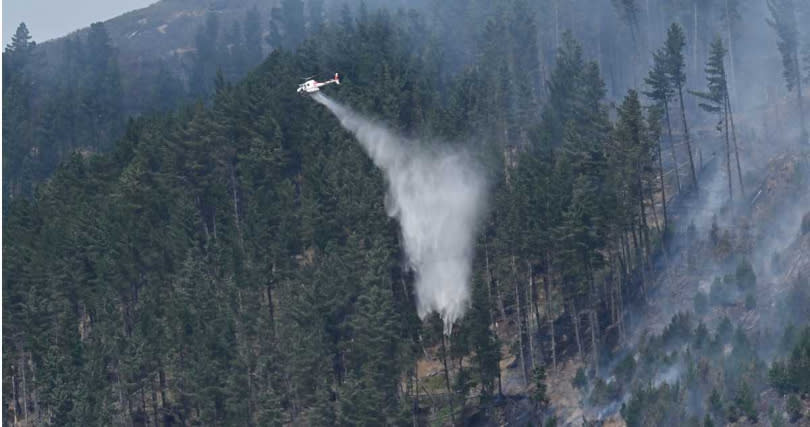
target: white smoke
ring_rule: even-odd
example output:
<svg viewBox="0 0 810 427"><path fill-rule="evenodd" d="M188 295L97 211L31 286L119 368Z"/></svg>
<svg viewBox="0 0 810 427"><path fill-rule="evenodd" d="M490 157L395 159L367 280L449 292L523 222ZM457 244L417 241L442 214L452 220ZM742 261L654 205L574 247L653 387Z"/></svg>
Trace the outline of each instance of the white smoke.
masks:
<svg viewBox="0 0 810 427"><path fill-rule="evenodd" d="M376 166L384 172L389 187L385 205L388 215L399 220L408 263L415 273L418 315L423 319L432 312L438 312L444 322L445 332L449 333L452 324L462 316L469 305L470 297L469 283L476 229L485 207L487 180L478 162L466 150L428 148L416 141L410 141L395 134L384 126L367 119L351 109L336 102L317 92L312 98L328 108L339 120L344 127L355 135Z"/></svg>

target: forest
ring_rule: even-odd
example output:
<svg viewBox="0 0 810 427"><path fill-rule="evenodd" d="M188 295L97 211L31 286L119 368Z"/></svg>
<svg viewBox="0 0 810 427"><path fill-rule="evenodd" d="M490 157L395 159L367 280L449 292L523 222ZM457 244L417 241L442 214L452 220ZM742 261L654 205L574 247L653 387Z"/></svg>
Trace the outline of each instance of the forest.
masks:
<svg viewBox="0 0 810 427"><path fill-rule="evenodd" d="M127 98L121 82L133 71L119 67L119 52L102 22L66 39L56 64L22 23L3 54L3 425L152 425L600 425L616 419L629 426L785 425L810 420L810 151L805 109L810 74L810 4L802 0L421 1L406 10L375 3L281 0L270 17L252 13L224 32L212 10L196 33L188 67L143 77L137 104ZM406 262L400 223L388 215L388 181L353 136L323 106L293 91L305 76L329 77L339 71L342 81L323 92L406 138L436 141L475 152L489 185L488 209L476 231L467 312L447 330L438 314L419 318L415 271Z"/></svg>

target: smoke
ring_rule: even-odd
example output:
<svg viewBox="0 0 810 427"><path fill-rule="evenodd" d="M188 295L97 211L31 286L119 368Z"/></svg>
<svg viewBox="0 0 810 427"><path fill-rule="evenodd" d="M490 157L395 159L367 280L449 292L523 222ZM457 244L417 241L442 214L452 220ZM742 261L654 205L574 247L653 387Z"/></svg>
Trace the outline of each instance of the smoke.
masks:
<svg viewBox="0 0 810 427"><path fill-rule="evenodd" d="M466 150L428 147L418 141L411 141L397 135L385 127L366 118L320 93L316 93L312 98L325 106L338 118L343 127L355 135L376 166L384 172L388 188L385 206L388 215L398 220L409 267L415 272L418 315L423 319L432 312L438 312L444 322L445 332L449 333L453 323L462 317L469 304L470 294L469 282L476 229L486 205L487 180L481 166Z"/></svg>

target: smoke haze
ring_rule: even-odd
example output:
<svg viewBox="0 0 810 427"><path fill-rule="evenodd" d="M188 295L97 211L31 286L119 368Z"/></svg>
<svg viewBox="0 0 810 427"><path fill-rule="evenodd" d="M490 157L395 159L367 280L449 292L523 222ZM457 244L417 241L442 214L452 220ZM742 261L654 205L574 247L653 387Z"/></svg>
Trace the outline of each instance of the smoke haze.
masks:
<svg viewBox="0 0 810 427"><path fill-rule="evenodd" d="M354 134L373 161L384 172L388 189L386 207L388 215L399 221L405 250L409 266L415 272L418 315L423 319L432 312L438 312L444 322L448 334L453 323L462 317L470 301L469 283L475 233L485 207L487 181L480 165L468 152L458 149L427 147L419 141L410 141L395 134L384 126L367 119L351 109L336 102L319 92L312 97L326 107L340 120L342 126Z"/></svg>

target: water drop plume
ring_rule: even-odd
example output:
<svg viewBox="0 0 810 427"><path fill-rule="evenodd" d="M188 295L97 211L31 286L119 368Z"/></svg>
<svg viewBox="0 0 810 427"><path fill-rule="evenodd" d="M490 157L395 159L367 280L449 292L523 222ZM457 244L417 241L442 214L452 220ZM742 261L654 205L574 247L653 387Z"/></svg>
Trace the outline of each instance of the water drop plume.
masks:
<svg viewBox="0 0 810 427"><path fill-rule="evenodd" d="M403 243L409 267L414 271L418 314L423 319L432 312L438 312L444 323L445 333L449 333L453 323L462 317L470 303L470 278L476 231L485 209L488 181L481 164L467 149L406 139L378 123L317 92L312 98L325 106L338 118L343 127L354 135L378 168L383 171L387 185L386 213L400 222Z"/></svg>

